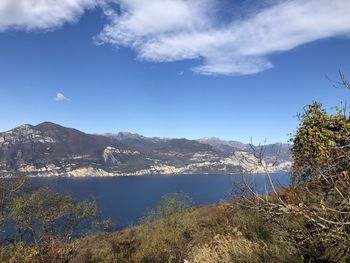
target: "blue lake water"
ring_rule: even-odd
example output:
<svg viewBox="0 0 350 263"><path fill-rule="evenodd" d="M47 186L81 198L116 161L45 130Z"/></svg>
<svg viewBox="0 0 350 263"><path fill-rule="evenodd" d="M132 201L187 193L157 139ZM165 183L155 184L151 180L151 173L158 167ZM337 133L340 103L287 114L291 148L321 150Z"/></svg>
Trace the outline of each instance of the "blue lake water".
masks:
<svg viewBox="0 0 350 263"><path fill-rule="evenodd" d="M73 178L34 178L32 181L33 186L37 187L42 186L47 186L62 194L71 194L75 200L82 200L96 198L103 217L111 218L118 228L122 228L131 225L136 224L141 217L144 216L148 209L154 207L166 193L182 192L188 195L194 201L194 205L212 204L232 198L233 181L242 180L242 176L236 175L178 175L174 176L141 176L119 177L95 177ZM284 173L274 174L271 176L278 186L282 187L289 185L289 175ZM267 188L266 176L262 175L256 175L252 177L259 191L265 192Z"/></svg>

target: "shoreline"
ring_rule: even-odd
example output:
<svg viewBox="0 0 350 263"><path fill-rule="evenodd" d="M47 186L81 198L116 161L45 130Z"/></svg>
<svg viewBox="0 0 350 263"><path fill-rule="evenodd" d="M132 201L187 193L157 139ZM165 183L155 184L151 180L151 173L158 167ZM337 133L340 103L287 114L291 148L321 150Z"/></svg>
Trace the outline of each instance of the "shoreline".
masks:
<svg viewBox="0 0 350 263"><path fill-rule="evenodd" d="M0 179L4 179L27 178L56 178L54 179L61 178L102 178L125 177L142 177L146 176L148 177L159 176L164 177L187 176L195 176L210 175L214 176L218 175L223 176L221 175L234 176L238 175L247 176L256 176L267 175L267 173L257 172L254 173L250 172L243 172L239 173L185 173L163 174L144 174L140 175L140 174L106 175L92 175L76 176L61 174L63 175L56 175L58 174L52 175L16 175L4 176L0 176ZM291 172L289 171L276 171L268 173L271 174L276 174L280 173L287 174Z"/></svg>

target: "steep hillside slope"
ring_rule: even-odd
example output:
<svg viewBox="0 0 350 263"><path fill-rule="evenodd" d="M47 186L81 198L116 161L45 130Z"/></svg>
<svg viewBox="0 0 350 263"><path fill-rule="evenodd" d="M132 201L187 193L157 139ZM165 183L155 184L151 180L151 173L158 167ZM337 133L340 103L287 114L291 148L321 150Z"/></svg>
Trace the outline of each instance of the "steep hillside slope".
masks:
<svg viewBox="0 0 350 263"><path fill-rule="evenodd" d="M35 126L27 124L20 126L9 131L0 133L0 176L26 175L31 176L109 176L132 175L161 174L201 174L205 173L222 174L240 173L244 171L262 172L251 165L255 160L253 153L246 150L236 148L231 152L225 152L212 145L194 140L178 139L149 138L141 135L128 133L97 135L87 134L72 128L68 128L49 122L45 122ZM281 162L273 171L289 169L290 161ZM274 156L271 146L267 152L267 156L272 160ZM251 161L247 163L242 162L243 159Z"/></svg>

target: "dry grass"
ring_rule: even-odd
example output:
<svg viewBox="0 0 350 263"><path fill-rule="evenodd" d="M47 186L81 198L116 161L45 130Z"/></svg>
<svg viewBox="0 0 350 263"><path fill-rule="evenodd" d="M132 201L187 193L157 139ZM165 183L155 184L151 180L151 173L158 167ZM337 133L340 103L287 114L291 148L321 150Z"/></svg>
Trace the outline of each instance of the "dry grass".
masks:
<svg viewBox="0 0 350 263"><path fill-rule="evenodd" d="M212 263L219 262L223 263L244 262L261 262L259 256L261 249L259 244L250 241L246 239L240 237L224 236L216 236L212 242L202 245L194 249L188 261L195 263Z"/></svg>
<svg viewBox="0 0 350 263"><path fill-rule="evenodd" d="M79 241L78 253L73 261L77 263L94 262L113 263L117 262L154 263L179 262L183 263L185 259L190 263L243 262L299 262L299 257L295 252L281 237L282 233L277 231L258 214L246 209L242 209L237 202L226 202L220 204L193 208L184 212L174 214L170 217L153 221L142 225L119 232L91 236Z"/></svg>
<svg viewBox="0 0 350 263"><path fill-rule="evenodd" d="M244 263L277 262L296 262L294 257L288 254L286 250L274 244L270 244L260 241L251 241L241 236L235 236L231 235L227 236L223 236L217 235L213 241L197 247L193 249L187 260L192 263L218 263L216 262L225 263Z"/></svg>

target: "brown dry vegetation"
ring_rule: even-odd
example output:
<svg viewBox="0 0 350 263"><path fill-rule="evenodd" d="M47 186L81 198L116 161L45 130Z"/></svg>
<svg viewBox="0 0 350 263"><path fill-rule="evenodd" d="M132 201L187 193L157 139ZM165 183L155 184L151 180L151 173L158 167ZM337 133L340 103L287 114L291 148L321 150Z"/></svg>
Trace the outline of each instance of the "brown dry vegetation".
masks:
<svg viewBox="0 0 350 263"><path fill-rule="evenodd" d="M227 202L216 205L197 207L176 215L177 223L165 224L163 219L153 222L151 226L143 225L114 233L108 233L91 236L77 242L77 254L72 258L72 262L185 262L201 262L205 263L224 262L301 262L301 258L295 249L280 237L281 233L271 224L267 222L252 210L242 209L239 202ZM143 236L144 231L148 231L149 226L153 231L147 233L147 238Z"/></svg>
<svg viewBox="0 0 350 263"><path fill-rule="evenodd" d="M333 115L326 112L318 102L305 107L304 113L299 116L301 121L297 131L293 138L292 152L294 159L293 170L294 184L287 189L279 190L275 188L267 170L267 178L271 188L271 194L258 194L246 180L242 185L237 184L241 198L236 200L215 205L190 208L190 200L186 196L175 194L165 197L142 221L140 225L114 233L101 232L93 234L81 231L82 222L96 221L97 209L93 202L74 203L69 197L62 197L46 189L31 193L27 193L23 190L21 181L11 181L8 185L0 184L0 230L8 220L13 220L18 230L14 238L3 240L0 249L0 262L23 263L69 262L80 263L178 263L220 263L296 262L316 262L345 263L350 262L350 116L349 108L337 109ZM340 85L350 90L350 85L341 73ZM264 165L262 147L257 155L258 165ZM111 225L104 221L94 224L103 229ZM64 231L61 230L63 220Z"/></svg>
<svg viewBox="0 0 350 263"><path fill-rule="evenodd" d="M311 204L316 206L320 196L324 194L323 190L311 181L283 190L279 190L267 196L268 204L262 203L254 197L247 198L206 206L187 208L186 199L180 195L176 195L164 200L137 226L113 233L102 232L86 235L72 242L47 236L39 245L31 245L21 242L11 245L3 246L0 250L0 262L72 262L76 263L99 262L107 263L124 262L136 263L179 262L207 263L224 262L348 262L343 250L338 250L333 247L327 248L310 232L313 226L299 213L278 214L279 210L270 210L270 204L278 204L279 198L289 204Z"/></svg>

